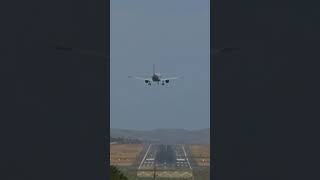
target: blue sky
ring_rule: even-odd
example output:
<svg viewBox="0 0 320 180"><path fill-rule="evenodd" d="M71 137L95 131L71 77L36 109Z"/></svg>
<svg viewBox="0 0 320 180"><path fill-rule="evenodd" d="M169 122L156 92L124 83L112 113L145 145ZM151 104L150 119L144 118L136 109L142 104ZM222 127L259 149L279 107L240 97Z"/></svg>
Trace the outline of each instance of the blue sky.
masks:
<svg viewBox="0 0 320 180"><path fill-rule="evenodd" d="M208 128L210 124L210 13L210 0L111 0L110 35L111 76L110 81L110 105L111 111L110 122L111 128L118 128L148 130L152 129L163 128L195 129ZM152 64L156 64L156 71L166 77L182 75L185 79L172 82L165 86L152 85L148 87L143 81L128 79L128 75L147 77L152 75Z"/></svg>

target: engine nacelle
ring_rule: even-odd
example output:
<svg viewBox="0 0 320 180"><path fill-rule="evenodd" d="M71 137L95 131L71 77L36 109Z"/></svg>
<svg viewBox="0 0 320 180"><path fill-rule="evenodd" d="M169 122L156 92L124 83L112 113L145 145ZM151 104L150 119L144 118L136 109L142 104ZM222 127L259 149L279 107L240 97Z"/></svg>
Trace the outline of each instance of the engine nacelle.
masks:
<svg viewBox="0 0 320 180"><path fill-rule="evenodd" d="M166 83L169 83L169 80L165 80Z"/></svg>
<svg viewBox="0 0 320 180"><path fill-rule="evenodd" d="M150 80L145 80L145 84L146 82L148 85L149 81Z"/></svg>

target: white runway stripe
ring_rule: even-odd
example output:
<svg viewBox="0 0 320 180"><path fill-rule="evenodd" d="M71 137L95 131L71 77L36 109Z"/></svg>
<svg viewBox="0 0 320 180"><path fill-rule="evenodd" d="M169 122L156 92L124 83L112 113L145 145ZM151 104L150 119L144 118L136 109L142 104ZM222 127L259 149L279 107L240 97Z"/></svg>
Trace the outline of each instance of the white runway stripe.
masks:
<svg viewBox="0 0 320 180"><path fill-rule="evenodd" d="M149 152L151 145L152 144L150 144L144 157L140 164L140 165L138 169L140 169L146 158Z"/></svg>
<svg viewBox="0 0 320 180"><path fill-rule="evenodd" d="M186 159L190 169L192 169L188 159L187 156L184 146L183 144L182 147L182 148Z"/></svg>

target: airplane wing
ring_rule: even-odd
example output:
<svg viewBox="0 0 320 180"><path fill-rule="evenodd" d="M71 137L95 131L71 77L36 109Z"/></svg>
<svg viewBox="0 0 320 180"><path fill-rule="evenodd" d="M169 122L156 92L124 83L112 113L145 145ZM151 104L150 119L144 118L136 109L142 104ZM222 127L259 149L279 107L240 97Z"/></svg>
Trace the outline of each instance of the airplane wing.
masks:
<svg viewBox="0 0 320 180"><path fill-rule="evenodd" d="M211 53L215 54L224 53L229 53L239 50L239 48L220 48L216 49L211 49Z"/></svg>
<svg viewBox="0 0 320 180"><path fill-rule="evenodd" d="M67 47L63 45L57 45L56 48L57 50L66 51L74 52L82 54L86 54L91 55L98 57L102 57L106 59L109 59L109 56L107 56L102 52L93 51L89 50L79 49L77 48Z"/></svg>
<svg viewBox="0 0 320 180"><path fill-rule="evenodd" d="M151 82L153 80L150 78L146 78L133 76L128 76L128 78L132 78L140 80L147 81Z"/></svg>
<svg viewBox="0 0 320 180"><path fill-rule="evenodd" d="M172 77L160 79L165 81L167 80L171 80L182 79L184 78L181 76L179 77Z"/></svg>

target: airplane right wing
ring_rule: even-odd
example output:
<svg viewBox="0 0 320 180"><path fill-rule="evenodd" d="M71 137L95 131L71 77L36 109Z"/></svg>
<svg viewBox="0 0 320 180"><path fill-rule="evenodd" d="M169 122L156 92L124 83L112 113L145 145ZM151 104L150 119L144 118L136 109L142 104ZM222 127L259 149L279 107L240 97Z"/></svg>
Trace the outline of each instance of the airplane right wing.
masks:
<svg viewBox="0 0 320 180"><path fill-rule="evenodd" d="M178 76L180 77L170 77L161 79L162 82L165 83L163 82L168 83L172 80L183 79L183 76Z"/></svg>

